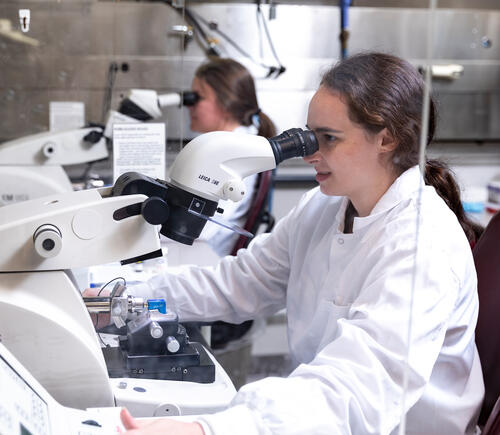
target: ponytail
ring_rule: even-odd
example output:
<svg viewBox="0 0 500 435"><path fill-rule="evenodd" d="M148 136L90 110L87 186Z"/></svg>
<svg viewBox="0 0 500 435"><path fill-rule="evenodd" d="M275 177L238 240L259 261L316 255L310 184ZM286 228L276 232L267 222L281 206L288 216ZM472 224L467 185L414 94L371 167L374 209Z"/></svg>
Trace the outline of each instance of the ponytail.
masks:
<svg viewBox="0 0 500 435"><path fill-rule="evenodd" d="M274 124L268 116L262 112L261 111L258 115L260 121L257 134L266 138L268 138L272 137L276 135L276 128Z"/></svg>
<svg viewBox="0 0 500 435"><path fill-rule="evenodd" d="M455 214L467 237L471 245L475 244L483 232L483 227L472 220L467 216L461 202L460 195L460 189L451 171L444 162L437 160L428 160L426 164L425 173L425 184L433 186L438 194Z"/></svg>
<svg viewBox="0 0 500 435"><path fill-rule="evenodd" d="M271 138L277 134L275 125L271 120L266 114L262 112L260 108L255 109L257 110L253 109L248 111L240 121L242 125L248 126L253 125L257 130L257 135L262 136L266 138Z"/></svg>

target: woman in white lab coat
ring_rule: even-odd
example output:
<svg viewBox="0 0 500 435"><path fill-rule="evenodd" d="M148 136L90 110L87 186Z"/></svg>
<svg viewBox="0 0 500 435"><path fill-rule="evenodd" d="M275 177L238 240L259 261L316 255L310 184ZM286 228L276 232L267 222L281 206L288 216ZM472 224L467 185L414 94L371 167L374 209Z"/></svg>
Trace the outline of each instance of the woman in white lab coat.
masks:
<svg viewBox="0 0 500 435"><path fill-rule="evenodd" d="M260 110L257 99L254 80L249 71L242 65L235 60L215 58L203 64L196 70L191 89L198 94L200 98L196 104L189 107L191 122L190 128L194 131L204 133L215 131L232 131L250 134L257 134L268 138L274 136L276 132L274 125L267 115ZM245 223L255 188L257 179L255 174L244 179L246 194L242 200L236 203L229 200L219 202L219 207L225 211L221 217L230 223L242 227ZM208 222L199 238L207 241L215 252L222 257L231 253L238 238L240 235L212 222Z"/></svg>
<svg viewBox="0 0 500 435"><path fill-rule="evenodd" d="M423 185L424 180L417 165L424 82L412 65L394 56L368 52L346 59L327 72L310 104L307 123L319 140L319 150L304 160L314 166L319 187L305 194L295 209L279 222L272 233L260 236L236 257L225 257L216 269L192 267L176 275L159 275L133 293L173 300L181 320L216 319L239 322L257 315L269 315L286 306L289 344L292 355L302 364L287 378L268 378L242 386L227 411L197 417L194 423L162 419L152 423L139 423L123 411L122 420L129 433L224 434L397 434L403 414L406 420L406 434L474 434L484 389L474 332L478 311L475 270L469 243L476 237L475 228L463 215L456 186L443 166L431 162L426 169L425 182L437 185ZM428 139L432 139L434 124L432 119Z"/></svg>

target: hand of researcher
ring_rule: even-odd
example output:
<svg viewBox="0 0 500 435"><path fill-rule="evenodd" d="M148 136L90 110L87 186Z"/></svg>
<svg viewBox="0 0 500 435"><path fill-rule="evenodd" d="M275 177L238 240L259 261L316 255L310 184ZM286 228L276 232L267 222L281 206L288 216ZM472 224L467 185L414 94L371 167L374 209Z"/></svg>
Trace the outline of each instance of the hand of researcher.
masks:
<svg viewBox="0 0 500 435"><path fill-rule="evenodd" d="M98 329L109 325L111 321L109 313L101 313L97 315L95 314L91 314L91 318L95 328ZM101 289L96 287L97 288L89 288L85 289L82 293L82 297L104 297L109 296L110 290L105 289L100 292Z"/></svg>
<svg viewBox="0 0 500 435"><path fill-rule="evenodd" d="M195 422L183 422L167 418L162 418L139 420L134 419L130 414L126 408L122 408L120 415L123 426L126 430L125 434L134 435L175 435L206 435L201 425Z"/></svg>

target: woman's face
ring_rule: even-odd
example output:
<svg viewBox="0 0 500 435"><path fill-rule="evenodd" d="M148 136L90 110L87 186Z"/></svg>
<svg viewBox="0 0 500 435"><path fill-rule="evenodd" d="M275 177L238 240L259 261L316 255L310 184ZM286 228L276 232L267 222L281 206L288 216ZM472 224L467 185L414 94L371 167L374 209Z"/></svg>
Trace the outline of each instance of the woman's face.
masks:
<svg viewBox="0 0 500 435"><path fill-rule="evenodd" d="M192 131L203 133L225 129L223 127L229 117L229 115L219 104L214 90L203 80L195 77L192 84L192 90L198 94L200 98L198 102L194 105L189 107L189 110L191 121L190 127Z"/></svg>
<svg viewBox="0 0 500 435"><path fill-rule="evenodd" d="M387 176L393 178L388 169L389 165L383 163L382 155L394 148L387 145L387 133L385 128L378 134L369 134L358 125L354 123L349 119L347 106L336 92L320 87L310 102L308 113L307 127L314 131L319 143L319 151L303 159L314 166L317 180L323 193L327 195L348 196L360 213L356 203L367 204L379 199L382 186L388 183Z"/></svg>

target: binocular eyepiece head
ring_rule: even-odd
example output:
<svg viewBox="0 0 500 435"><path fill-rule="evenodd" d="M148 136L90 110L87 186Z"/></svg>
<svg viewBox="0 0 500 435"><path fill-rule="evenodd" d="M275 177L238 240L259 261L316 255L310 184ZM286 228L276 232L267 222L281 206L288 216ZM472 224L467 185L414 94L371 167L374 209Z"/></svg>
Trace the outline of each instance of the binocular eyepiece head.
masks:
<svg viewBox="0 0 500 435"><path fill-rule="evenodd" d="M294 128L285 131L279 135L268 139L271 145L276 161L276 165L287 159L295 157L304 157L315 153L319 148L316 136L312 130L303 130L299 128Z"/></svg>

